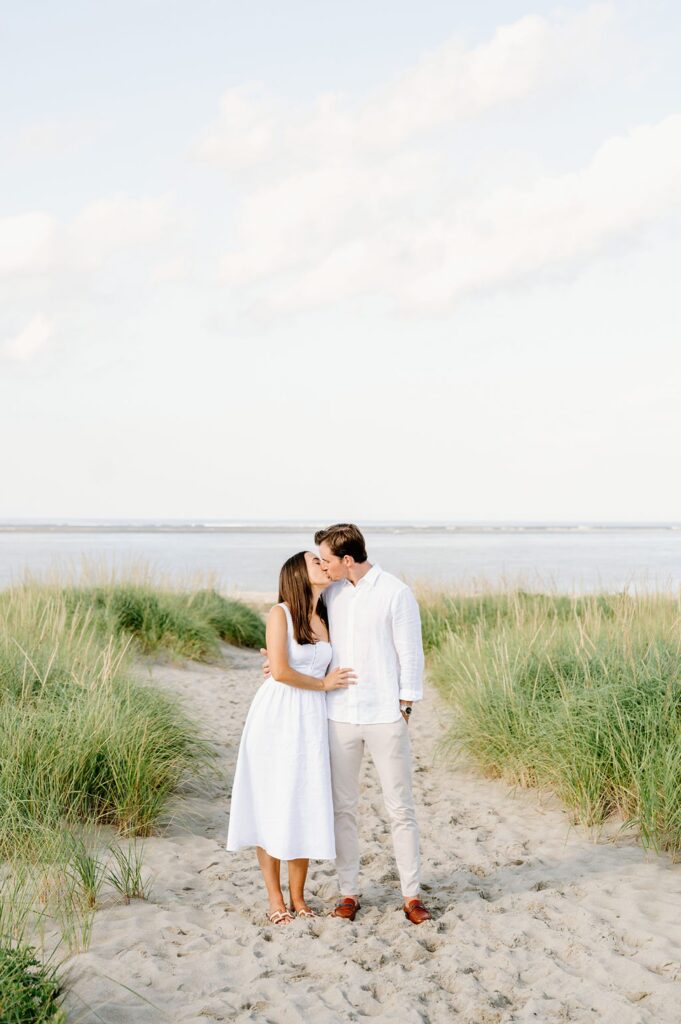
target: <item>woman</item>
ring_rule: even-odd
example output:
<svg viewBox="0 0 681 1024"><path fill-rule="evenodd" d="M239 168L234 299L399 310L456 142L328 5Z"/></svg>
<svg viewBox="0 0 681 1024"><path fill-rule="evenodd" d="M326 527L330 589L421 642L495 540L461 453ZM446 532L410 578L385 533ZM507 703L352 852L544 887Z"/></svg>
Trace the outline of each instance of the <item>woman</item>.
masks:
<svg viewBox="0 0 681 1024"><path fill-rule="evenodd" d="M289 924L296 913L301 917L316 917L305 901L304 889L309 859L336 859L330 775L325 691L348 687L357 679L351 669L339 668L325 676L331 657L326 610L320 595L330 585L317 555L302 551L288 559L281 569L279 581L279 603L272 608L267 619L266 636L271 675L258 689L249 710L242 735L233 784L227 849L232 851L255 845L269 900L268 919L275 924ZM286 907L280 884L280 861L287 860L291 910Z"/></svg>

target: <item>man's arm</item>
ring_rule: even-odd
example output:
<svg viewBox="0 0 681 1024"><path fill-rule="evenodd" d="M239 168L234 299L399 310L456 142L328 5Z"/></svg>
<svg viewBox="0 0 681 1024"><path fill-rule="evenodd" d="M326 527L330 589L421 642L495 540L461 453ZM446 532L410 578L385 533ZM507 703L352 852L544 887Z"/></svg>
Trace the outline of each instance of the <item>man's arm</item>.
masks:
<svg viewBox="0 0 681 1024"><path fill-rule="evenodd" d="M401 702L409 702L421 700L423 696L423 679L424 659L420 615L418 604L411 590L406 586L395 595L392 605L392 620L393 638L400 666L399 681L399 698Z"/></svg>

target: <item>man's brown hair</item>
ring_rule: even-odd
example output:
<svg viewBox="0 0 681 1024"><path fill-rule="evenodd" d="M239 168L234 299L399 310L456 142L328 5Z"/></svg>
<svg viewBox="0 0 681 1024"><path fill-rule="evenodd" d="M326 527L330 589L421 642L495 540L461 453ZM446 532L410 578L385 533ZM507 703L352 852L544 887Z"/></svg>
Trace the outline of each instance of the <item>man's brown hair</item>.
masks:
<svg viewBox="0 0 681 1024"><path fill-rule="evenodd" d="M347 555L353 557L356 562L361 563L367 561L367 554L365 540L359 528L353 524L335 524L324 529L318 530L315 534L314 540L317 545L326 542L333 554L341 558Z"/></svg>

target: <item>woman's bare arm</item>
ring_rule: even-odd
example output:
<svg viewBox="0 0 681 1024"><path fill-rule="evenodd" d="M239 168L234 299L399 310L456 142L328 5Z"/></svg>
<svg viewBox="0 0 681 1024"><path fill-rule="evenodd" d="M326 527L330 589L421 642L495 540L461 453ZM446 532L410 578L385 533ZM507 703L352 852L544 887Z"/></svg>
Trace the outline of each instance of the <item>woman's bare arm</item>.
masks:
<svg viewBox="0 0 681 1024"><path fill-rule="evenodd" d="M286 612L277 604L269 612L266 627L266 640L271 676L275 680L301 689L325 691L346 687L357 681L353 670L338 668L325 677L319 678L298 672L288 664L288 633Z"/></svg>

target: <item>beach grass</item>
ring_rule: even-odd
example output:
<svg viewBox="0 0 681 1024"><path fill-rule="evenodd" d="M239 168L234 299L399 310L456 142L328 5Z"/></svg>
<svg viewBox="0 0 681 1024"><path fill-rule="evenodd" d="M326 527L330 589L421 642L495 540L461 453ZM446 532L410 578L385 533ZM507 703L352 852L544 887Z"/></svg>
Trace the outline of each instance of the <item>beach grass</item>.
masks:
<svg viewBox="0 0 681 1024"><path fill-rule="evenodd" d="M32 947L19 945L0 945L0 1021L4 1024L66 1024L67 1017L60 1005L62 990L57 966L48 966L37 958Z"/></svg>
<svg viewBox="0 0 681 1024"><path fill-rule="evenodd" d="M91 609L101 633L105 635L131 636L141 654L155 654L163 651L176 656L198 660L208 660L219 656L220 640L239 646L264 647L265 633L262 617L242 602L225 598L212 588L192 592L161 590L149 585L125 583L106 586L64 588L61 594L70 611Z"/></svg>
<svg viewBox="0 0 681 1024"><path fill-rule="evenodd" d="M121 832L145 833L184 774L200 768L208 753L197 731L178 704L154 688L140 684L132 675L132 633L114 632L105 635L96 610L79 600L74 604L59 593L21 588L0 594L0 790L4 796L0 808L0 857L13 854L20 834L28 845L37 823L44 828L77 821L95 821L113 825Z"/></svg>
<svg viewBox="0 0 681 1024"><path fill-rule="evenodd" d="M424 638L432 677L454 712L449 741L453 750L465 752L488 774L522 786L549 786L573 812L574 821L597 826L616 815L624 827L635 831L646 845L679 856L681 843L681 598L671 594L607 594L574 596L492 591L476 595L422 592L420 596Z"/></svg>
<svg viewBox="0 0 681 1024"><path fill-rule="evenodd" d="M35 945L47 921L56 922L70 952L86 949L103 885L120 901L147 897L143 871L143 837L150 835L169 798L185 778L214 773L215 750L177 700L140 681L135 672L136 655L158 655L205 660L220 656L220 640L253 647L265 643L262 617L238 601L225 598L210 586L190 591L155 586L150 578L67 585L24 583L0 593L0 1015L1 1021L59 1021L57 969L37 958ZM108 843L108 860L101 857L103 827L126 841L129 847Z"/></svg>

